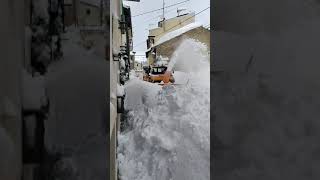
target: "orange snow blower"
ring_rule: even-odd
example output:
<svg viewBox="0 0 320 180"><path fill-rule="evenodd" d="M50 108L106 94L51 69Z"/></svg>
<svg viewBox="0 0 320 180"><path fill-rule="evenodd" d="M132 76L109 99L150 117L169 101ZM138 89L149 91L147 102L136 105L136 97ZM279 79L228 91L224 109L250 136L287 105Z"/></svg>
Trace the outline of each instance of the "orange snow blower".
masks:
<svg viewBox="0 0 320 180"><path fill-rule="evenodd" d="M173 75L173 72L169 71L167 71L167 67L165 66L155 66L153 67L146 67L144 68L145 72L143 78L144 81L146 81L154 83L159 83L159 85L161 85L173 83L175 82ZM162 84L160 83L163 82Z"/></svg>

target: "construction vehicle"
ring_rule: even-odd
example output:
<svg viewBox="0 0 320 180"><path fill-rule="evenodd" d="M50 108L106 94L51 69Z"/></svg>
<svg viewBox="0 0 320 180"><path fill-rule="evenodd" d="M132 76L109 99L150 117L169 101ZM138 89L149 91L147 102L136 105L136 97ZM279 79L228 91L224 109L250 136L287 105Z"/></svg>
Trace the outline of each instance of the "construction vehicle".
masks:
<svg viewBox="0 0 320 180"><path fill-rule="evenodd" d="M160 85L163 84L174 83L175 81L173 75L173 71L169 71L166 69L168 69L167 67L162 65L162 66L145 67L143 68L145 72L143 78L144 81L146 81L154 83L160 83Z"/></svg>

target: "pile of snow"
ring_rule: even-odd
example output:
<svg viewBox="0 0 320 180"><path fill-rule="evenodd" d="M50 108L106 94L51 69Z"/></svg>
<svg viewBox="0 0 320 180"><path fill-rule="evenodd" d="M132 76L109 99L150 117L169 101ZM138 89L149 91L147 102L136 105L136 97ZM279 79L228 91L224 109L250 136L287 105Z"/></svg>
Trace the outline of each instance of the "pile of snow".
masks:
<svg viewBox="0 0 320 180"><path fill-rule="evenodd" d="M121 85L117 84L117 96L123 96L125 94L124 89L125 88Z"/></svg>
<svg viewBox="0 0 320 180"><path fill-rule="evenodd" d="M128 110L132 110L138 107L144 106L144 104L152 104L157 100L155 99L154 99L158 93L160 91L161 87L155 84L149 83L145 81L141 81L141 80L137 78L133 78L135 79L131 79L126 85L125 88L126 96L124 104L125 102L125 109Z"/></svg>
<svg viewBox="0 0 320 180"><path fill-rule="evenodd" d="M178 86L164 90L158 85L135 79L130 80L126 85L126 91L125 108L129 111L127 120L128 124L125 130L119 134L118 139L119 143L118 150L119 172L121 180L192 180L196 179L203 180L208 180L210 176L210 101L209 97L210 91L210 83L207 77L203 77L203 75L209 76L209 59L201 56L194 48L201 46L198 42L191 40L187 40L183 44L177 51L192 54L194 59L184 59L185 64L191 61L203 61L207 63L199 70L205 72L203 74L195 71L191 72L187 71L176 74L180 76L185 73L190 79L190 83L184 86ZM181 59L177 53L177 59ZM186 48L183 52L181 48Z"/></svg>

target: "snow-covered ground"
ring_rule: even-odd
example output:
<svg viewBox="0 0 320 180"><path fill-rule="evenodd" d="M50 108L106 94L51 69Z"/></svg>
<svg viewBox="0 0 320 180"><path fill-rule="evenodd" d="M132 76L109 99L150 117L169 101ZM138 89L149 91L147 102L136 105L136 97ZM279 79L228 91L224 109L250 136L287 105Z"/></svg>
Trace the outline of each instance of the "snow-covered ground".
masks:
<svg viewBox="0 0 320 180"><path fill-rule="evenodd" d="M46 123L46 128L45 143L49 151L60 152L66 155L59 163L57 169L69 171L70 177L56 177L59 178L83 180L107 179L107 152L107 134L106 130L107 122L107 96L106 92L108 79L107 78L107 64L103 57L97 56L93 50L87 50L82 47L80 41L79 31L75 29L68 29L68 33L66 36L71 40L63 41L64 58L51 65L46 80L46 84L50 101L50 116Z"/></svg>
<svg viewBox="0 0 320 180"><path fill-rule="evenodd" d="M206 51L205 47L200 43L190 39L186 39L176 51L174 56L169 65L175 72L175 76L177 83L186 84L177 86L173 89L162 90L161 86L143 81L137 78L131 79L125 86L126 97L125 102L125 107L128 111L127 126L124 131L120 133L118 139L119 143L118 150L119 171L121 180L208 180L210 176L210 104L209 57L207 53L200 53ZM190 68L195 65L198 68Z"/></svg>

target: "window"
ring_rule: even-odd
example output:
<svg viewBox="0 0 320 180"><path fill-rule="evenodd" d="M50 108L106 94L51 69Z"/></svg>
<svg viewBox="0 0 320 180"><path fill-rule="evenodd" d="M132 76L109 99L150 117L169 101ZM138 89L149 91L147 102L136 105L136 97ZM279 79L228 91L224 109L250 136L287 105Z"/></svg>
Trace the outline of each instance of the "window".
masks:
<svg viewBox="0 0 320 180"><path fill-rule="evenodd" d="M87 9L86 12L87 15L90 15L91 14L91 10L89 9Z"/></svg>

